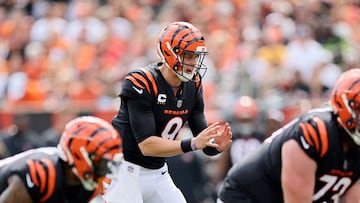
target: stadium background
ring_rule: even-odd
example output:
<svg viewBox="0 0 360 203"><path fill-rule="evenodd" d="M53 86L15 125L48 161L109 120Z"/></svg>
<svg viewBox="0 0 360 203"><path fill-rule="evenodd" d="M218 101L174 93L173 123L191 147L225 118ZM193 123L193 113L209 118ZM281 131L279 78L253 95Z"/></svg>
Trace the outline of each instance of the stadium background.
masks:
<svg viewBox="0 0 360 203"><path fill-rule="evenodd" d="M76 115L96 115L108 120L116 113L119 103L117 96L125 73L130 70L158 60L156 53L156 40L159 29L169 22L178 20L191 22L201 30L206 38L210 54L205 62L208 68L204 81L206 112L210 122L232 120L234 103L240 96L247 95L255 99L259 108L258 127L261 132L265 130L265 118L270 117L283 124L295 116L311 108L325 104L335 79L342 71L359 66L360 38L360 2L356 0L207 0L72 0L1 0L0 5L0 127L2 140L13 133L16 116L27 116L31 125L27 127L41 141L45 139L44 132L55 127L59 115L63 115L65 120ZM216 187L223 177L214 170L218 161L200 156L200 167L206 175L206 182L202 182L201 195L194 202L212 202Z"/></svg>

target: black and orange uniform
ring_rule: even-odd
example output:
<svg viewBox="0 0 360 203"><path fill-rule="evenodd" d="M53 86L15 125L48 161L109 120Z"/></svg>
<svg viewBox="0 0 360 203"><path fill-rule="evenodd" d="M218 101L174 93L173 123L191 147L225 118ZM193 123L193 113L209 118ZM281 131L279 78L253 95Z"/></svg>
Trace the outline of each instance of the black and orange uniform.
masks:
<svg viewBox="0 0 360 203"><path fill-rule="evenodd" d="M88 202L95 191L88 191L83 188L82 185L69 187L65 186L65 168L66 164L59 158L57 148L53 147L46 148L39 148L27 151L2 160L0 162L0 195L9 186L7 181L10 176L15 175L19 176L22 180L33 201L33 202L50 203L83 203Z"/></svg>
<svg viewBox="0 0 360 203"><path fill-rule="evenodd" d="M337 118L331 110L326 108L309 111L309 112L294 120L277 131L270 137L253 153L247 158L230 169L219 192L219 198L227 203L240 203L244 202L251 203L283 202L283 194L281 184L281 150L283 143L291 139L296 140L307 155L316 162L317 166L313 202L331 202L346 192L358 179L360 175L360 150L356 147L350 148L345 154L342 145L342 139L346 139L347 134L338 124L336 120Z"/></svg>
<svg viewBox="0 0 360 203"><path fill-rule="evenodd" d="M203 91L201 81L197 82L183 82L180 87L171 87L164 78L160 72L159 67L160 63L155 63L143 68L141 68L128 73L123 83L122 90L120 94L121 104L118 114L112 121L113 126L117 129L121 136L123 141L123 149L124 159L128 161L149 169L157 169L163 167L166 159L162 157L157 157L143 156L138 146L140 142L151 136L159 136L165 139L175 139L181 127L188 122L190 128L195 136L208 126L204 114ZM209 147L204 149L204 152L209 155L214 155L220 153L214 148Z"/></svg>

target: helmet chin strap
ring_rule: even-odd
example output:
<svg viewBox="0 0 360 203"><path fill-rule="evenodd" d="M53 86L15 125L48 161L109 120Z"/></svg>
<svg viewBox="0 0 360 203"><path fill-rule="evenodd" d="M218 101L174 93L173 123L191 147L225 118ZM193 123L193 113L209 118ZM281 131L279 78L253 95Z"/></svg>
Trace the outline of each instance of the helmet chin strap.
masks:
<svg viewBox="0 0 360 203"><path fill-rule="evenodd" d="M360 145L360 133L356 128L355 130L352 134L346 127L345 130L353 140L355 143L355 144Z"/></svg>
<svg viewBox="0 0 360 203"><path fill-rule="evenodd" d="M178 71L180 72L175 72L180 80L184 82L190 82L188 81L192 80L193 76L194 76L195 72L194 72L191 74L184 73L183 71Z"/></svg>
<svg viewBox="0 0 360 203"><path fill-rule="evenodd" d="M183 70L178 71L174 70L177 68L173 67L170 67L168 63L165 61L163 62L161 62L165 64L167 68L168 68L177 75L178 78L183 82L187 82L191 81L194 76L196 72L195 70L192 74L188 74L184 72L183 71Z"/></svg>
<svg viewBox="0 0 360 203"><path fill-rule="evenodd" d="M339 117L338 116L338 121L340 124L352 139L355 143L356 144L360 146L360 134L359 130L357 130L356 126L354 132L352 132L346 127L345 126L347 125L344 125Z"/></svg>

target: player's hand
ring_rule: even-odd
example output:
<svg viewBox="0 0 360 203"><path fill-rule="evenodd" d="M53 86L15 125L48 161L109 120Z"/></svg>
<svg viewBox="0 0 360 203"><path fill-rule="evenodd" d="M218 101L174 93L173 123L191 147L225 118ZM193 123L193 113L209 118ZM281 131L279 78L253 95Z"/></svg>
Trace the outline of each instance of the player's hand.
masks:
<svg viewBox="0 0 360 203"><path fill-rule="evenodd" d="M218 145L217 150L221 152L225 150L229 149L230 146L232 142L232 133L230 125L226 122L224 126L224 128L220 133L220 135L215 137L214 140L217 145Z"/></svg>
<svg viewBox="0 0 360 203"><path fill-rule="evenodd" d="M218 144L214 142L215 137L218 137L222 134L218 131L221 127L219 123L217 122L210 125L201 132L197 136L193 138L192 142L194 142L196 150L201 150L208 146L218 148L219 146ZM195 148L193 147L192 147L193 149Z"/></svg>

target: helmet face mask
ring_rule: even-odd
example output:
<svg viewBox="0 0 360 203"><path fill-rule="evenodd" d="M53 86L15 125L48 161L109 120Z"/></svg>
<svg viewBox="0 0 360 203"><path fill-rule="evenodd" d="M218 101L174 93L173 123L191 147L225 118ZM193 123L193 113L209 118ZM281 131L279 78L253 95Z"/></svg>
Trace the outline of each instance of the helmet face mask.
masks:
<svg viewBox="0 0 360 203"><path fill-rule="evenodd" d="M348 104L347 108L351 116L350 117L345 123L346 126L352 126L350 127L345 127L345 131L347 132L357 145L360 145L360 102L358 101L353 100L347 102ZM343 96L344 99L347 100L346 97L347 96Z"/></svg>
<svg viewBox="0 0 360 203"><path fill-rule="evenodd" d="M58 146L60 158L69 165L72 171L81 182L85 189L91 191L96 189L98 185L107 174L113 171L109 163L119 162L118 157L122 157L121 143L121 139L116 130L108 123L102 119L90 116L82 116L71 121L66 125Z"/></svg>
<svg viewBox="0 0 360 203"><path fill-rule="evenodd" d="M203 63L204 59L205 59L206 53L200 52L193 52L183 51L183 53L178 57L179 65L175 69L175 71L178 77L184 82L192 81L196 81L203 77L205 74L207 69L206 67Z"/></svg>
<svg viewBox="0 0 360 203"><path fill-rule="evenodd" d="M353 140L355 144L360 145L360 69L350 69L342 74L336 82L333 90L331 96L331 106L333 110L337 115L337 120L339 123Z"/></svg>
<svg viewBox="0 0 360 203"><path fill-rule="evenodd" d="M157 52L162 62L164 62L171 70L175 72L179 79L185 82L192 81L196 81L201 79L205 75L207 68L203 63L206 55L207 55L207 51L204 38L198 29L189 23L183 22L173 22L164 28L160 34L158 40L158 47Z"/></svg>

